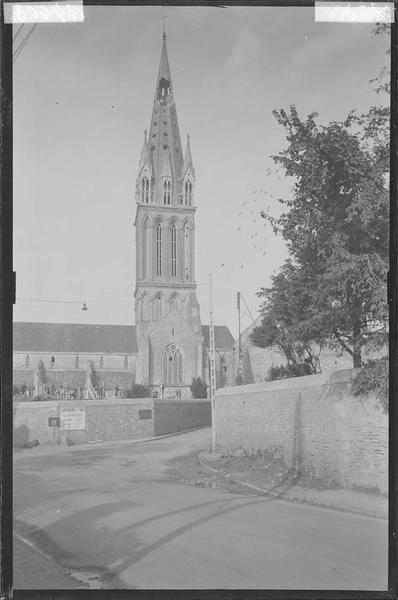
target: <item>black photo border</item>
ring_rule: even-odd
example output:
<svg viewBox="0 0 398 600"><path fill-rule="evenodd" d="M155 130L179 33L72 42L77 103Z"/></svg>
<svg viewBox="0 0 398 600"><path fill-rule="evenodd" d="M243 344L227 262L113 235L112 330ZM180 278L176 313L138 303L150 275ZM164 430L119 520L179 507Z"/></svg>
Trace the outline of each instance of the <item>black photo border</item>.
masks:
<svg viewBox="0 0 398 600"><path fill-rule="evenodd" d="M12 590L13 516L12 462L13 434L12 383L12 309L15 302L15 276L12 259L13 189L13 134L12 125L13 111L12 24L4 24L4 2L0 0L1 36L0 60L1 64L0 86L1 96L0 148L1 204L0 216L1 236L1 268L0 306L1 316L0 356L1 363L0 378L1 401L0 410L1 455L0 474L1 483L0 494L1 541L0 546L1 569L0 578L0 600L16 599L21 600L86 599L99 600L107 598L113 600L192 599L221 600L266 599L271 598L276 600L297 599L389 599L398 598L397 506L397 480L398 474L397 451L397 438L398 426L397 409L398 387L397 383L398 363L397 355L398 275L397 207L398 197L398 88L398 36L397 32L398 0L393 0L394 12L394 21L391 25L391 68L390 187L390 268L388 280L389 324L389 361L390 369L389 408L389 528L388 591L324 590L143 590L80 589L56 590ZM85 0L83 6L203 6L221 9L232 6L281 7L287 6L314 7L315 2L305 0L233 1L223 2L170 0L166 2L119 0L113 1ZM351 4L365 2L362 0L351 0ZM41 0L30 0L35 3Z"/></svg>

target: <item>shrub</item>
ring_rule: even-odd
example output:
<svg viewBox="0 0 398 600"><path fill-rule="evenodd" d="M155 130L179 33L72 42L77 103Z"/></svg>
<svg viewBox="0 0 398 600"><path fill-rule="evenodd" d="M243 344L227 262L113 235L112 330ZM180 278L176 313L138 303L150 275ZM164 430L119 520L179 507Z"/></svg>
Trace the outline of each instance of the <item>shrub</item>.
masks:
<svg viewBox="0 0 398 600"><path fill-rule="evenodd" d="M193 378L190 387L191 393L193 398L196 399L202 399L207 398L207 386L205 382L199 377L197 378Z"/></svg>
<svg viewBox="0 0 398 600"><path fill-rule="evenodd" d="M371 359L367 361L353 380L352 387L353 394L356 396L367 395L372 392L376 395L384 411L388 413L389 385L388 377L389 373L388 357L383 357L379 359Z"/></svg>
<svg viewBox="0 0 398 600"><path fill-rule="evenodd" d="M150 388L144 385L137 384L133 384L131 388L130 389L126 391L126 397L129 398L144 398L151 397L151 392Z"/></svg>
<svg viewBox="0 0 398 600"><path fill-rule="evenodd" d="M308 363L298 363L300 364L289 365L285 365L273 366L269 369L267 374L266 381L272 381L287 378L298 377L313 374L313 371L311 367Z"/></svg>

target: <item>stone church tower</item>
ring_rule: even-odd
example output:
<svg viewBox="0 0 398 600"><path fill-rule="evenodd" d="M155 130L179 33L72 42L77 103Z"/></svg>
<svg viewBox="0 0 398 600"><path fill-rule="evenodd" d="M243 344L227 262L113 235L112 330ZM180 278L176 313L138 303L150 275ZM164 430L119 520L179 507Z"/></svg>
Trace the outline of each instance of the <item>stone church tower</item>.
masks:
<svg viewBox="0 0 398 600"><path fill-rule="evenodd" d="M163 385L166 395L190 396L189 387L193 377L203 377L203 340L198 301L196 295L194 242L195 216L194 188L195 174L188 135L184 154L181 143L171 76L167 53L165 32L163 42L149 133L145 131L136 187L136 268L135 313L138 347L136 370L136 382L158 388Z"/></svg>

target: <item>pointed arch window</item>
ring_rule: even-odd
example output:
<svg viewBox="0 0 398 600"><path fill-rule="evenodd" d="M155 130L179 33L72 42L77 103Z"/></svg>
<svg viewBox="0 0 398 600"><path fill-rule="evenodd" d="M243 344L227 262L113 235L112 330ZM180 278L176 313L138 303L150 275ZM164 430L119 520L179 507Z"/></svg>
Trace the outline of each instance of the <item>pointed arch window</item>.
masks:
<svg viewBox="0 0 398 600"><path fill-rule="evenodd" d="M192 182L188 180L185 183L184 190L185 205L191 205L192 203Z"/></svg>
<svg viewBox="0 0 398 600"><path fill-rule="evenodd" d="M174 278L177 274L177 233L175 224L173 224L171 230L171 273Z"/></svg>
<svg viewBox="0 0 398 600"><path fill-rule="evenodd" d="M164 205L170 205L171 203L171 180L169 179L165 179L163 185L163 199Z"/></svg>
<svg viewBox="0 0 398 600"><path fill-rule="evenodd" d="M165 350L163 354L163 362L162 366L163 376L163 382L166 384L177 385L182 383L182 356L180 351L174 344L170 344Z"/></svg>
<svg viewBox="0 0 398 600"><path fill-rule="evenodd" d="M75 369L79 369L79 355L76 355L75 360Z"/></svg>
<svg viewBox="0 0 398 600"><path fill-rule="evenodd" d="M100 358L99 364L99 368L102 369L104 368L104 358L102 355Z"/></svg>
<svg viewBox="0 0 398 600"><path fill-rule="evenodd" d="M128 367L128 356L125 356L124 359L124 369L126 369L127 371Z"/></svg>
<svg viewBox="0 0 398 600"><path fill-rule="evenodd" d="M25 368L30 368L30 356L28 355L26 355L25 360Z"/></svg>
<svg viewBox="0 0 398 600"><path fill-rule="evenodd" d="M159 294L154 298L153 307L153 317L154 321L158 321L161 319L162 315L162 299L160 294Z"/></svg>
<svg viewBox="0 0 398 600"><path fill-rule="evenodd" d="M161 276L162 272L162 229L160 224L158 224L156 231L156 272L157 276Z"/></svg>
<svg viewBox="0 0 398 600"><path fill-rule="evenodd" d="M148 177L143 177L141 184L141 201L144 203L149 203L149 181Z"/></svg>

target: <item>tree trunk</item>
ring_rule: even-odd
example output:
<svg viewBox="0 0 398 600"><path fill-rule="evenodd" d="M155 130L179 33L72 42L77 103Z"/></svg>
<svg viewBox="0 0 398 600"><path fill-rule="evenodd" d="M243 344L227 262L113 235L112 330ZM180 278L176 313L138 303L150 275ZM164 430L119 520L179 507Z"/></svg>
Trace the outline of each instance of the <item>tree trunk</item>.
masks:
<svg viewBox="0 0 398 600"><path fill-rule="evenodd" d="M361 323L359 318L354 318L353 321L353 368L359 368L362 366L361 349Z"/></svg>

